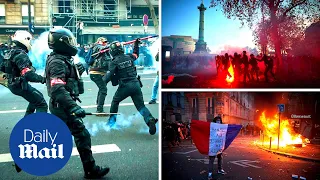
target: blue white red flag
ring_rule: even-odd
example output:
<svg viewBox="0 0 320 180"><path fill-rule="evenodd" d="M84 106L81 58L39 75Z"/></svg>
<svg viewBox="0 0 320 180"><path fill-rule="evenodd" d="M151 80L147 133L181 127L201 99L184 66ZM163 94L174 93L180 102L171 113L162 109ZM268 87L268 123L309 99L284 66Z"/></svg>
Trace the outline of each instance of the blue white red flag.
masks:
<svg viewBox="0 0 320 180"><path fill-rule="evenodd" d="M197 120L192 120L191 127L191 134L193 141L195 144L197 148L200 153L205 155L214 156L226 150L238 134L242 126L243 125L223 124L213 123Z"/></svg>

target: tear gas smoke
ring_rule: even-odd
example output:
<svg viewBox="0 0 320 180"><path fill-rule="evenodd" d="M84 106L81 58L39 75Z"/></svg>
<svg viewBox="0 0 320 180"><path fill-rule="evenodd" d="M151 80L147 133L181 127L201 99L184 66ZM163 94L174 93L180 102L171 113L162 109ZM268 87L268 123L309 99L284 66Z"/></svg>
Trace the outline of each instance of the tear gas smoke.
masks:
<svg viewBox="0 0 320 180"><path fill-rule="evenodd" d="M46 68L45 67L45 65L47 57L52 51L48 46L48 37L49 31L47 31L40 34L40 36L38 38L33 41L31 51L29 51L28 55L33 65L37 70Z"/></svg>
<svg viewBox="0 0 320 180"><path fill-rule="evenodd" d="M47 56L53 51L48 47L48 37L49 31L45 31L47 32L43 32L38 38L34 40L32 44L32 48L28 55L33 65L37 70L37 73L42 74L42 73L45 68ZM80 62L83 64L85 64L85 62L84 58L80 57L77 55L75 56L74 57L74 62L76 63Z"/></svg>
<svg viewBox="0 0 320 180"><path fill-rule="evenodd" d="M142 117L139 113L129 116L127 116L122 114L117 116L117 120L115 126L111 127L107 125L108 119L104 119L103 121L93 122L86 122L85 125L89 132L92 136L96 136L99 132L103 131L105 132L109 132L112 130L122 131L123 130L133 130L138 132L136 133L149 134L149 128L144 121ZM156 124L158 130L158 123L157 125Z"/></svg>

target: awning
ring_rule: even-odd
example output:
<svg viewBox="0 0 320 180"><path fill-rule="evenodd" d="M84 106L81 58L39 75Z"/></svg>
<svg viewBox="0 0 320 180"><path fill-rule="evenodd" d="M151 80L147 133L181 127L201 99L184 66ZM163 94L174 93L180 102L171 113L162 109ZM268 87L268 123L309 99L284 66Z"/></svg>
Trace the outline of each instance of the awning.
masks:
<svg viewBox="0 0 320 180"><path fill-rule="evenodd" d="M0 25L0 34L5 34L12 35L18 30L28 30L28 26L26 25ZM49 31L50 27L51 26L35 26L35 27L34 31L35 30L34 34L41 34L42 32Z"/></svg>
<svg viewBox="0 0 320 180"><path fill-rule="evenodd" d="M111 27L84 27L82 34L102 34L106 35L117 34L117 35L122 34L145 34L144 31L144 27L142 26L126 26L124 27L119 27L115 28ZM147 34L156 34L154 26L151 26L147 28Z"/></svg>

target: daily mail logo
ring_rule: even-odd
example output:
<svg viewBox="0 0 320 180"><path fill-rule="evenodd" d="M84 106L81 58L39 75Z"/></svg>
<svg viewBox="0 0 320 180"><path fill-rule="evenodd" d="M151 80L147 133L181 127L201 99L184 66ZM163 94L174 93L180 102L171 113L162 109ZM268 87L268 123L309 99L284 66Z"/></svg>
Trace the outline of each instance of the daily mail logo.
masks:
<svg viewBox="0 0 320 180"><path fill-rule="evenodd" d="M46 113L37 113L26 116L15 125L10 137L10 152L13 159L18 166L24 171L30 174L38 176L44 176L52 174L63 168L70 158L72 151L72 137L69 129L63 121L54 115Z"/></svg>
<svg viewBox="0 0 320 180"><path fill-rule="evenodd" d="M56 146L55 142L54 142L57 136L58 132L57 131L53 137L52 136L48 129L44 130L43 129L43 134L40 132L33 132L33 131L29 129L25 129L24 132L24 142L26 143L30 143L34 142L36 143L40 143L45 142L43 143L48 143L49 141L48 137L50 137L50 142L52 147L51 149L47 148L43 148L38 151L38 146L35 144L24 144L26 145L21 144L18 146L20 150L20 154L19 157L23 159L26 158L30 158L28 159L35 158L41 158L39 159L48 158L46 159L55 158L53 159L58 158L62 159L64 158L63 153L63 144L59 144L57 149Z"/></svg>

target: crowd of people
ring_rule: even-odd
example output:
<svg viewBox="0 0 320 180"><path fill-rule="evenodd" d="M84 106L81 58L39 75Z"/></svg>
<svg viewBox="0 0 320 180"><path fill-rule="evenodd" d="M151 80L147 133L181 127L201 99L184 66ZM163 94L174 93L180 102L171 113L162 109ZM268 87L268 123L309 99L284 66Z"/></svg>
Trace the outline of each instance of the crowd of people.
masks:
<svg viewBox="0 0 320 180"><path fill-rule="evenodd" d="M139 53L140 55L138 59L134 62L136 66L137 65L146 67L150 67L153 66L153 62L154 58L149 49L150 44L148 43L143 42L140 46ZM91 56L91 52L90 52L93 47L95 43L91 43L82 45L79 44L77 45L78 49L78 56L84 59L86 59L89 57L86 55L90 54ZM126 54L132 54L133 52L133 46L132 44L128 44L128 45L123 46L125 55Z"/></svg>
<svg viewBox="0 0 320 180"><path fill-rule="evenodd" d="M171 123L163 121L163 125L162 123L163 129L163 139L165 139L168 144L169 149L172 153L173 152L172 149L173 146L179 146L179 145L181 142L181 140L188 139L190 139L190 124L188 123L183 123L175 122Z"/></svg>
<svg viewBox="0 0 320 180"><path fill-rule="evenodd" d="M259 81L260 77L259 78L260 70L260 69L258 65L258 62L264 62L265 68L264 75L266 83L267 82L269 82L269 75L270 73L274 80L277 80L273 71L274 67L274 61L275 57L273 56L267 56L265 53L264 55L260 54L261 55L256 56L252 54L248 57L247 52L243 50L242 54L238 54L236 51L233 56L226 53L223 55L218 55L215 57L217 69L218 74L223 72L223 76L227 76L231 77L232 76L229 72L228 70L231 65L232 64L234 71L234 76L235 80L241 81L239 77L243 76L243 82L246 83L248 78L249 81Z"/></svg>

